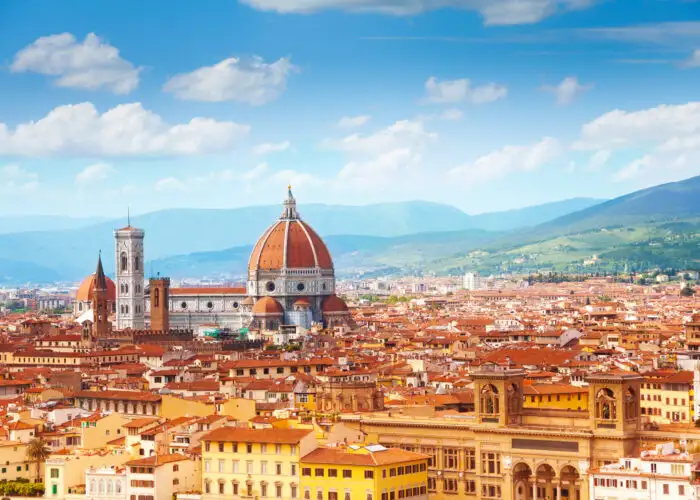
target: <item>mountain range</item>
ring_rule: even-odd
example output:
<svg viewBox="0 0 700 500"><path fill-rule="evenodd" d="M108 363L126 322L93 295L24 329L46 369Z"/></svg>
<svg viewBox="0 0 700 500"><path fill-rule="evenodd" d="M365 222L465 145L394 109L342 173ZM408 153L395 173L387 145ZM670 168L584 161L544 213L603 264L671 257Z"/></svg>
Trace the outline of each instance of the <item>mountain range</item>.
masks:
<svg viewBox="0 0 700 500"><path fill-rule="evenodd" d="M361 267L368 265L377 253L388 252L386 258L376 255L379 262L399 260L394 248L410 248L410 263L426 262L442 255L445 249L457 252L472 242L483 242L493 236L482 234L477 238L475 231L507 231L527 225L534 226L561 215L600 203L597 199L579 198L492 214L469 215L452 206L421 201L354 206L300 204L301 215L325 238L334 237L332 247L337 243L338 256L347 254L347 258L335 257L340 267L346 260L350 266ZM150 270L169 273L173 276L198 276L212 272L236 275L242 273L244 267L232 265L242 252L245 261L252 245L282 210L279 205L216 210L204 209L168 209L132 217L131 224L146 230L146 256ZM78 280L91 272L98 252L102 250L107 273L113 271L113 229L127 225L127 218L103 220L90 224L84 219L48 218L42 227L40 217L27 217L27 227L33 229L0 234L0 278L4 283L39 282L46 280ZM11 225L0 222L0 233L3 227L21 227L22 217L15 217ZM222 252L233 260L216 265L223 257L216 252ZM201 264L210 258L211 264Z"/></svg>
<svg viewBox="0 0 700 500"><path fill-rule="evenodd" d="M332 254L338 275L436 273L460 273L466 270L528 272L545 269L579 271L594 268L616 269L661 266L695 267L700 235L700 176L683 181L656 186L609 200L579 198L503 212L469 215L452 206L421 201L354 206L300 204L300 213L325 240ZM132 217L131 223L146 230L147 270L175 277L240 277L244 275L252 245L281 211L279 205L220 210L182 209L163 210ZM113 270L113 230L126 224L125 218L106 220L80 219L28 219L26 226L34 230L20 231L22 218L18 217L10 223L0 218L0 255L0 281L7 283L77 280L92 272L98 250L103 249L106 271Z"/></svg>

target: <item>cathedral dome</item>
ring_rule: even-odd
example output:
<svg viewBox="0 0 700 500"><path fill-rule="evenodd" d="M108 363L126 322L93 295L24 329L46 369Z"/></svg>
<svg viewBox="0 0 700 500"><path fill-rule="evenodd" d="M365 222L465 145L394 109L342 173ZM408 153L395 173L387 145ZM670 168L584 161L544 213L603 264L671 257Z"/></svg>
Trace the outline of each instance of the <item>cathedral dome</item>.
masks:
<svg viewBox="0 0 700 500"><path fill-rule="evenodd" d="M323 313L348 313L348 308L345 302L340 298L336 295L330 295L325 299L323 303L322 308Z"/></svg>
<svg viewBox="0 0 700 500"><path fill-rule="evenodd" d="M252 309L252 313L255 315L280 315L284 314L282 307L278 301L271 297L263 297L255 303Z"/></svg>
<svg viewBox="0 0 700 500"><path fill-rule="evenodd" d="M76 294L76 301L81 302L87 302L91 301L95 284L95 273L93 273L82 282ZM116 299L116 287L113 281L109 277L105 277L107 286L107 300L113 303Z"/></svg>
<svg viewBox="0 0 700 500"><path fill-rule="evenodd" d="M324 242L312 228L300 219L296 211L296 204L290 189L282 216L271 226L265 232L254 247L249 263L249 271L278 271L284 269L297 269L312 268L333 270L333 263L330 254Z"/></svg>

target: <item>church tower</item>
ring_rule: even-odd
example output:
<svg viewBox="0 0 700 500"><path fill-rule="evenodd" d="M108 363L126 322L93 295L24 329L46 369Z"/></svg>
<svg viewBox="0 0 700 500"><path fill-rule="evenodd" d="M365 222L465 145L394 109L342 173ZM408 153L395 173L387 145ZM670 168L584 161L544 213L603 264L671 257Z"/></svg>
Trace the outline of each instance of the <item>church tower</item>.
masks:
<svg viewBox="0 0 700 500"><path fill-rule="evenodd" d="M143 329L145 325L144 272L144 230L132 227L130 223L125 227L115 231L115 257L117 306L116 307L117 320L116 325L118 329Z"/></svg>
<svg viewBox="0 0 700 500"><path fill-rule="evenodd" d="M151 330L167 332L170 330L169 321L169 299L170 279L166 277L158 277L149 279L150 301L150 326Z"/></svg>
<svg viewBox="0 0 700 500"><path fill-rule="evenodd" d="M104 272L100 254L98 260L92 297L93 325L92 338L97 339L106 338L110 332L110 323L108 317L110 313L107 288L107 281Z"/></svg>

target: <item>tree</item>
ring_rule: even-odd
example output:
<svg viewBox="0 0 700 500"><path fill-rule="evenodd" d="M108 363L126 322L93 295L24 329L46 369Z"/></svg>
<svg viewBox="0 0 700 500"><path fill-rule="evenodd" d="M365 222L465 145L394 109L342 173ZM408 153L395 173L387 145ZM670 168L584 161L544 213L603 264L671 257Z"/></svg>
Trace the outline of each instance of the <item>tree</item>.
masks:
<svg viewBox="0 0 700 500"><path fill-rule="evenodd" d="M41 476L40 469L42 463L48 459L51 454L51 450L42 439L36 438L27 443L26 455L28 460L35 462L36 468L36 483L40 480Z"/></svg>
<svg viewBox="0 0 700 500"><path fill-rule="evenodd" d="M690 286L686 286L682 288L680 292L680 296L685 297L691 297L696 293L694 289Z"/></svg>

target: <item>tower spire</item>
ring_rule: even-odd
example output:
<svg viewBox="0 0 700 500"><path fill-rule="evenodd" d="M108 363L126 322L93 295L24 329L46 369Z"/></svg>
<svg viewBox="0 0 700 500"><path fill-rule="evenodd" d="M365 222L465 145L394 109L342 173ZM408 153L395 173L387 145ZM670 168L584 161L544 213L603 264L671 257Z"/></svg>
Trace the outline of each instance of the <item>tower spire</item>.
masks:
<svg viewBox="0 0 700 500"><path fill-rule="evenodd" d="M131 227L130 220L130 208L131 207L127 206L127 227Z"/></svg>
<svg viewBox="0 0 700 500"><path fill-rule="evenodd" d="M98 254L98 259L96 271L95 276L95 289L102 290L107 290L107 284L105 275L101 259L101 249Z"/></svg>
<svg viewBox="0 0 700 500"><path fill-rule="evenodd" d="M292 189L291 184L289 184L287 197L284 202L284 209L281 219L297 219L298 217L296 206L296 201L292 193Z"/></svg>

